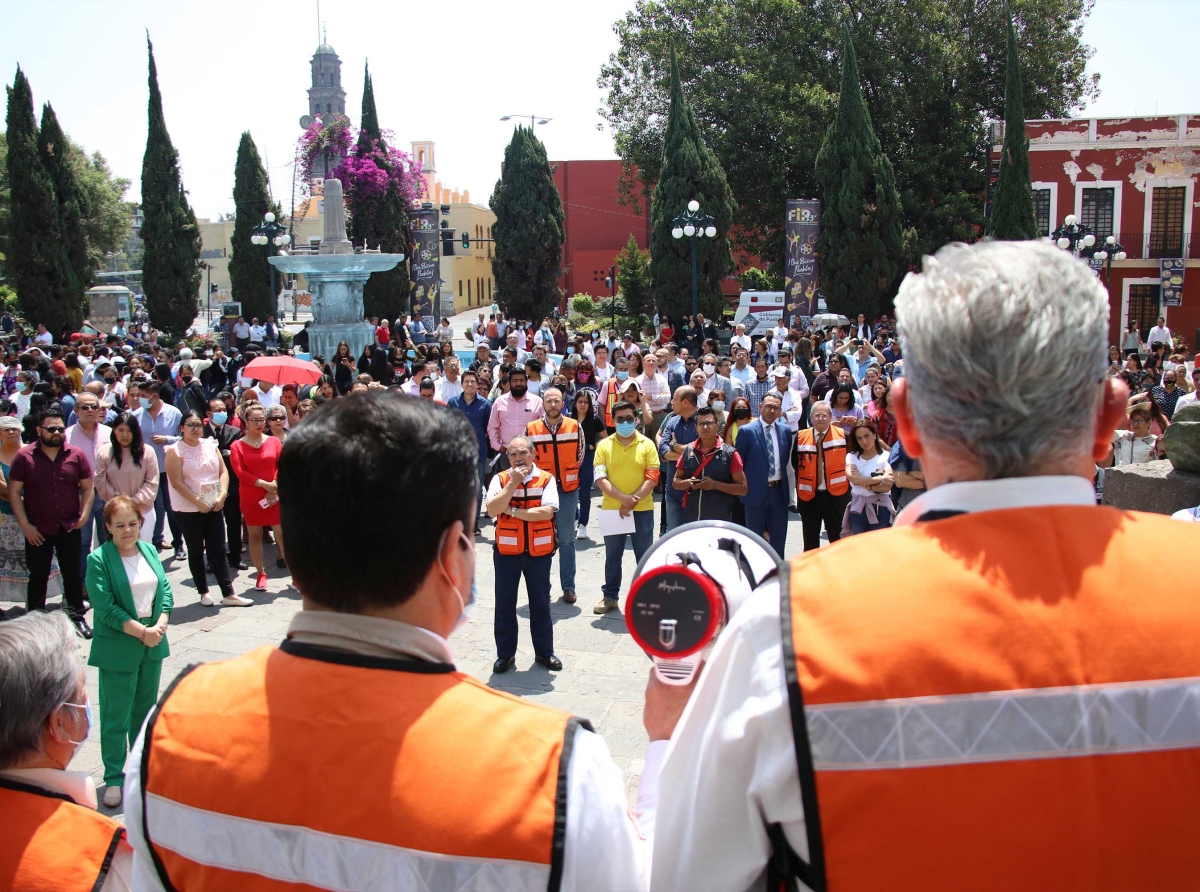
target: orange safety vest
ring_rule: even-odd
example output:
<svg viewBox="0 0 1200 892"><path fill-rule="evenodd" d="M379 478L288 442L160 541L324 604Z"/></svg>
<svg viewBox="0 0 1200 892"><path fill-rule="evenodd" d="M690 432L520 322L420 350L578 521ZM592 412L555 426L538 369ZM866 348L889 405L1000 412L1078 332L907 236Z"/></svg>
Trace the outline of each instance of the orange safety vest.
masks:
<svg viewBox="0 0 1200 892"><path fill-rule="evenodd" d="M526 434L535 451L535 464L540 468L552 471L561 492L573 492L579 488L579 442L582 435L577 421L562 415L558 429L552 432L542 417L526 424Z"/></svg>
<svg viewBox="0 0 1200 892"><path fill-rule="evenodd" d="M488 687L450 665L355 654L287 640L279 647L265 646L238 658L194 666L175 681L146 725L142 777L146 836L161 883L166 889L259 892L321 888L361 889L558 888L563 866L570 751L580 720Z"/></svg>
<svg viewBox="0 0 1200 892"><path fill-rule="evenodd" d="M1200 607L1189 585L1157 587L1151 592L1124 583L1143 576L1146 554L1194 554L1200 545L1197 527L1164 517L1089 506L1040 506L966 514L842 540L832 561L816 551L794 557L781 587L784 658L810 857L806 863L790 851L794 871L813 889L1135 889L1200 888L1200 848L1194 838L1200 815ZM887 566L887 584L844 591L845 566Z"/></svg>
<svg viewBox="0 0 1200 892"><path fill-rule="evenodd" d="M611 429L615 428L615 422L612 416L612 411L615 404L619 399L619 394L617 388L612 385L622 383L616 380L615 371L607 383L607 397L605 401L605 411L604 420L607 428Z"/></svg>
<svg viewBox="0 0 1200 892"><path fill-rule="evenodd" d="M69 796L49 791L35 785L0 777L0 814L4 815L6 841L0 847L0 886L15 892L93 892L103 885L125 832L118 822L72 800Z"/></svg>
<svg viewBox="0 0 1200 892"><path fill-rule="evenodd" d="M797 463L796 474L797 495L802 502L814 499L818 487L817 474L817 452L821 451L824 466L826 490L832 495L839 496L849 491L849 483L846 471L846 441L844 433L835 425L831 425L822 442L818 445L815 439L815 429L811 428L799 431L797 435L796 448Z"/></svg>
<svg viewBox="0 0 1200 892"><path fill-rule="evenodd" d="M521 520L503 513L496 520L495 547L501 555L519 555L527 553L534 558L553 554L556 546L554 518L538 521ZM541 506L541 497L547 482L553 480L553 475L539 467L533 479L514 493L510 501L510 506L519 509L529 509ZM500 488L507 485L512 473L509 469L500 474Z"/></svg>

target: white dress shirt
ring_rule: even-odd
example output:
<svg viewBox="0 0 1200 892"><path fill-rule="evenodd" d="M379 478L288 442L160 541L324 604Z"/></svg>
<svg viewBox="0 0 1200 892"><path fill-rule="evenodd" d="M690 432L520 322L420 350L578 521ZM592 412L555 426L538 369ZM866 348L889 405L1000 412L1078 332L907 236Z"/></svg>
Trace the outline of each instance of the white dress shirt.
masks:
<svg viewBox="0 0 1200 892"><path fill-rule="evenodd" d="M1147 346L1151 347L1156 343L1162 343L1167 347L1169 353L1172 346L1172 334L1169 327L1156 325L1150 329L1146 342Z"/></svg>
<svg viewBox="0 0 1200 892"><path fill-rule="evenodd" d="M568 791L563 873L560 887L564 892L624 890L646 890L648 883L649 842L639 819L629 808L621 770L613 761L603 737L579 727L576 733L568 767ZM388 657L407 656L430 662L454 663L451 643L430 630L391 620L335 612L303 610L293 618L287 637L311 644L363 654ZM139 732L127 762L125 787L126 827L133 850L134 887L145 892L159 892L163 890L143 835L140 777L143 737Z"/></svg>
<svg viewBox="0 0 1200 892"><path fill-rule="evenodd" d="M265 408L278 404L282 391L282 387L277 385L272 387L266 392L261 391L257 386L253 388L254 398Z"/></svg>
<svg viewBox="0 0 1200 892"><path fill-rule="evenodd" d="M560 505L556 481L551 477L544 488L541 497L541 506L546 507L551 507L557 511ZM500 494L503 487L500 481L501 474L497 473L491 478L485 499L485 504ZM535 465L531 465L529 471L522 483L526 485L531 481L538 470Z"/></svg>
<svg viewBox="0 0 1200 892"><path fill-rule="evenodd" d="M658 373L651 376L644 373L635 378L649 402L651 412L665 411L669 405L671 397L670 389L665 375Z"/></svg>
<svg viewBox="0 0 1200 892"><path fill-rule="evenodd" d="M719 638L670 743L649 744L638 803L642 826L653 827L654 850L651 887L664 890L719 890L729 892L763 888L763 876L771 848L766 826L778 822L795 852L807 860L808 850L783 658L778 581L766 582L743 604ZM948 484L927 491L898 514L896 526L910 524L929 510L980 511L1039 505L1094 505L1094 492L1089 481L1078 477L1034 477Z"/></svg>
<svg viewBox="0 0 1200 892"><path fill-rule="evenodd" d="M452 382L444 377L439 379L435 383L435 398L444 403L463 392L461 381L461 377L456 381Z"/></svg>
<svg viewBox="0 0 1200 892"><path fill-rule="evenodd" d="M1176 406L1172 414L1172 418L1178 415L1181 407L1188 404L1197 402L1198 395L1198 391L1194 391L1185 394L1178 399Z"/></svg>

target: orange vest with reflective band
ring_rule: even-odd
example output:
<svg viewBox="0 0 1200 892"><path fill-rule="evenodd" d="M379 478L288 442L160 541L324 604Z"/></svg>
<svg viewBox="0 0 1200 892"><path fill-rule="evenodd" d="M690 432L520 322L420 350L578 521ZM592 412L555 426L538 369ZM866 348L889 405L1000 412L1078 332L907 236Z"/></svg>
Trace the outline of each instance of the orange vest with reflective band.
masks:
<svg viewBox="0 0 1200 892"><path fill-rule="evenodd" d="M830 551L795 556L781 586L784 657L810 856L808 863L791 853L793 868L813 889L1196 889L1200 883L1200 646L1200 603L1193 584L1144 588L1146 554L1189 555L1200 551L1200 527L1161 516L1088 506L1040 506L966 514L844 539ZM846 566L888 567L887 584L844 587Z"/></svg>
<svg viewBox="0 0 1200 892"><path fill-rule="evenodd" d="M101 888L107 876L113 859L124 836L124 829L118 822L61 794L48 791L31 784L0 778L0 812L4 817L4 842L0 844L0 888L17 892L90 892Z"/></svg>
<svg viewBox="0 0 1200 892"><path fill-rule="evenodd" d="M501 555L519 555L527 553L534 558L553 554L556 545L555 538L556 529L554 518L538 521L520 520L505 513L496 518L495 547ZM529 509L542 506L541 497L547 482L554 479L550 473L537 466L537 472L527 485L520 487L511 497L510 506L519 509ZM512 471L503 471L500 476L500 487L507 486Z"/></svg>
<svg viewBox="0 0 1200 892"><path fill-rule="evenodd" d="M607 394L604 410L604 421L607 428L611 429L615 428L615 422L612 416L612 411L615 404L619 400L619 396L616 384L623 383L617 381L614 370L612 377L608 380Z"/></svg>
<svg viewBox="0 0 1200 892"><path fill-rule="evenodd" d="M814 498L818 488L817 471L817 452L821 449L827 491L832 495L839 496L849 491L849 483L846 471L846 438L840 427L832 424L818 447L815 438L815 428L798 431L796 445L796 481L798 498L804 502Z"/></svg>
<svg viewBox="0 0 1200 892"><path fill-rule="evenodd" d="M535 451L535 463L539 469L544 469L553 473L560 491L573 492L579 488L579 442L582 435L577 421L564 415L555 431L551 431L542 417L526 424L526 434Z"/></svg>
<svg viewBox="0 0 1200 892"><path fill-rule="evenodd" d="M570 752L580 720L493 689L445 664L359 655L287 640L230 660L194 666L176 680L147 724L142 769L146 837L165 889L258 892L313 889L557 889L562 874Z"/></svg>

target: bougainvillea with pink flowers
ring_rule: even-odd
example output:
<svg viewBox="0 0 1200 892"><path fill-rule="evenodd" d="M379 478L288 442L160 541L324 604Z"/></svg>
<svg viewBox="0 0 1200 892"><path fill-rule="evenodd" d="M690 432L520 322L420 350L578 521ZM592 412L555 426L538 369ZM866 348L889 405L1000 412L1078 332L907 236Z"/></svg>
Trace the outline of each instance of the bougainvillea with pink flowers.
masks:
<svg viewBox="0 0 1200 892"><path fill-rule="evenodd" d="M326 151L334 164L328 176L342 180L348 214L352 219L357 211L366 211L386 197L398 198L406 207L415 207L424 194L425 186L420 167L409 155L389 144L392 134L384 130L382 140L371 140L363 130L358 132L356 141L352 141L350 122L345 118L338 118L326 125L315 122L303 133L299 141L297 162L305 194L310 194L314 167Z"/></svg>

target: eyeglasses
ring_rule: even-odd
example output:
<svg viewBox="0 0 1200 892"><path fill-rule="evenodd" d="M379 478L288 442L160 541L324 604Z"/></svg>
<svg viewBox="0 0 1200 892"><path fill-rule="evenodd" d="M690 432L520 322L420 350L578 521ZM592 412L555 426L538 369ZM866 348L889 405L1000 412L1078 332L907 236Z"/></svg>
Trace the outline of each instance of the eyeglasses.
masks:
<svg viewBox="0 0 1200 892"><path fill-rule="evenodd" d="M716 421L699 421L695 423L697 427L714 427L717 425Z"/></svg>
<svg viewBox="0 0 1200 892"><path fill-rule="evenodd" d="M201 430L204 426L200 423L188 423L184 425L184 429L193 430Z"/></svg>

